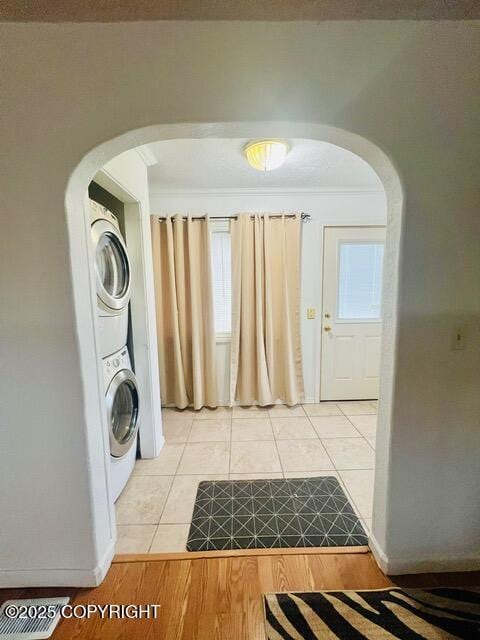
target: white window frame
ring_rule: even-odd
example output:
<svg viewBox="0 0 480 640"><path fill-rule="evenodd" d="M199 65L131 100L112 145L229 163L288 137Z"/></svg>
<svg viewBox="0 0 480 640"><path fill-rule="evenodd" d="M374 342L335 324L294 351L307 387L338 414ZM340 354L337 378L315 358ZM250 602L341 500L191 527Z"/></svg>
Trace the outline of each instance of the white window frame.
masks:
<svg viewBox="0 0 480 640"><path fill-rule="evenodd" d="M230 221L221 219L210 219L210 227L212 236L216 233L230 233ZM231 342L231 331L226 332L216 332L216 343Z"/></svg>

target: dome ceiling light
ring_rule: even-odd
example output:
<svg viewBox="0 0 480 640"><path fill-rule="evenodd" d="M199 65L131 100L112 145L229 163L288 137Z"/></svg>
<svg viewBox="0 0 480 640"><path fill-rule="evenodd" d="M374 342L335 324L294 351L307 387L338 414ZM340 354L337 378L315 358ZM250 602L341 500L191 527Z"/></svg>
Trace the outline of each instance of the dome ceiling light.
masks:
<svg viewBox="0 0 480 640"><path fill-rule="evenodd" d="M288 153L289 149L287 142L279 140L269 140L263 140L251 141L245 146L244 153L247 160L250 165L257 170L265 172L279 168L284 162Z"/></svg>

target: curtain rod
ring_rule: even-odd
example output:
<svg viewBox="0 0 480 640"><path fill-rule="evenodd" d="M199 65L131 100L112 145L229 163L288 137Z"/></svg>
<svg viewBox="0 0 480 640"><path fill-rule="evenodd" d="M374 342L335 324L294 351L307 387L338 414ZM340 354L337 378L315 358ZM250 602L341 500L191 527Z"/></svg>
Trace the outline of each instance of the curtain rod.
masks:
<svg viewBox="0 0 480 640"><path fill-rule="evenodd" d="M223 220L227 221L233 219L238 219L238 214L233 216L209 216L210 219ZM296 216L296 214L284 214L286 215L279 214L275 214L270 216L272 218L279 218L283 217L288 218L292 218ZM303 222L307 222L311 220L311 215L303 212L300 215L300 217ZM205 216L192 216L193 221L196 219L200 220L205 218ZM158 216L158 221L166 220L168 216ZM182 219L187 219L189 216L182 216ZM252 215L250 216L252 219L256 216ZM173 220L176 216L171 216Z"/></svg>

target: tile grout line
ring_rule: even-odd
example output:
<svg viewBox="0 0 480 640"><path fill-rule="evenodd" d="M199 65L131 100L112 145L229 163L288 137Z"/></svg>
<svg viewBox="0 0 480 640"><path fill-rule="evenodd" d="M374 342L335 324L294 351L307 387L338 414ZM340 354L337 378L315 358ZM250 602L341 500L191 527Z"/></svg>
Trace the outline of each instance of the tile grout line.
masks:
<svg viewBox="0 0 480 640"><path fill-rule="evenodd" d="M304 412L310 425L314 432L317 438L321 442L320 436L319 435L314 426L310 416L306 414L306 413L304 408ZM322 445L323 447L323 443L321 443Z"/></svg>
<svg viewBox="0 0 480 640"><path fill-rule="evenodd" d="M150 553L152 546L161 524L161 520L172 491L173 486L175 481L175 478L178 477L178 471L185 452L186 446L189 441L195 418L193 418L188 431L185 442L181 443L183 446L181 455L179 457L174 473L171 477L172 478L166 498L160 514L158 522L156 525L155 530L150 543L147 553ZM166 445L170 443L165 442Z"/></svg>
<svg viewBox="0 0 480 640"><path fill-rule="evenodd" d="M274 437L270 439L263 439L253 438L246 440L235 440L234 443L259 442L287 441L310 440L336 440L340 439L353 440L358 440L362 439L367 441L367 444L373 449L372 445L368 443L368 437L374 438L371 436L366 437L361 435L355 436L330 436L322 437L317 434L315 436L296 438L292 437L286 438L278 438ZM202 440L182 443L180 442L166 443L169 444L180 444L184 445L189 444L211 444L215 443L220 444L224 444L231 441L231 439L226 440ZM172 475L172 473L151 473L137 473L131 474L138 477L153 476L163 476ZM177 474L180 475L197 475L195 474Z"/></svg>
<svg viewBox="0 0 480 640"><path fill-rule="evenodd" d="M355 510L357 511L357 515L360 519L360 511L358 508L358 506L351 495L345 483L344 482L339 470L336 466L327 449L322 442L322 445L335 471L339 477L341 485L347 496L351 500Z"/></svg>
<svg viewBox="0 0 480 640"><path fill-rule="evenodd" d="M376 450L368 441L367 437L362 433L359 430L352 421L351 421L349 416L345 415L346 418L359 433L361 437L365 438L364 439L373 451L375 452ZM378 414L376 413L374 414L358 414L361 415L375 415L378 422ZM376 434L374 437L376 438Z"/></svg>
<svg viewBox="0 0 480 640"><path fill-rule="evenodd" d="M165 510L169 497L170 497L174 482L176 477L179 477L178 471L185 452L186 447L189 442L189 440L195 419L195 416L190 424L190 428L188 432L186 441L183 443L183 447L182 454L179 458L178 462L176 466L175 472L172 477L172 481L170 485L168 493L160 515L153 537L148 549L147 554L151 552L152 545L161 524L161 519ZM191 525L191 518L189 523L185 523Z"/></svg>
<svg viewBox="0 0 480 640"><path fill-rule="evenodd" d="M153 541L158 531L158 529L160 525L163 514L171 492L176 474L175 474L171 476L171 481L164 504L161 510L157 524L149 549L148 554L150 551L150 549L153 543ZM177 464L177 468L180 463L180 459L183 455L183 451L181 456L180 457L179 461Z"/></svg>
<svg viewBox="0 0 480 640"><path fill-rule="evenodd" d="M170 497L173 486L181 461L183 458L190 433L193 426L193 421L192 421L189 432L187 436L187 441L183 443L182 453L179 457L170 485L164 504L162 508L156 528L147 552L149 554L154 540L158 532L159 527L161 523L161 519L165 510L169 497Z"/></svg>
<svg viewBox="0 0 480 640"><path fill-rule="evenodd" d="M351 420L350 417L353 417L342 412L345 418L348 420L355 430L359 433L359 437L364 439L368 446L372 449L375 455L376 450L368 441L366 436L363 435ZM342 471L372 470L375 472L376 467L374 462L374 465L372 469L342 469ZM368 413L370 414L355 414L358 415L374 415L378 418L378 414L375 412L374 414ZM335 467L335 468L339 473L341 471ZM341 407L338 407L341 412ZM333 439L331 438L323 438L326 439ZM328 455L328 450L327 453Z"/></svg>
<svg viewBox="0 0 480 640"><path fill-rule="evenodd" d="M282 477L285 479L285 472L279 450L277 442L277 438L276 438L271 417L269 413L268 418L270 423L270 427L272 431L273 436L273 440L275 444L275 447L280 465Z"/></svg>
<svg viewBox="0 0 480 640"><path fill-rule="evenodd" d="M328 458L333 466L333 470L334 470L338 473L337 467L336 466L327 449L324 445L321 439L311 421L309 416L307 416L309 419L312 426L312 427L317 435L317 437L326 453Z"/></svg>
<svg viewBox="0 0 480 640"><path fill-rule="evenodd" d="M331 461L334 466L335 470L339 476L342 487L351 501L357 513L358 518L361 520L363 517L359 508L357 504L349 490L341 474L342 471L362 471L368 469L338 469L333 460L330 456L328 450L325 448L329 457ZM336 405L354 428L356 429L355 425L353 424L348 415L346 415L338 405ZM363 434L359 433L363 439ZM372 415L370 414L361 414L364 415ZM375 471L375 469L372 470Z"/></svg>
<svg viewBox="0 0 480 640"><path fill-rule="evenodd" d="M154 533L150 542L147 553L150 553L153 543L154 540L158 531L159 524L158 523L155 529Z"/></svg>
<svg viewBox="0 0 480 640"><path fill-rule="evenodd" d="M358 512L357 515L359 519L364 519L364 517L361 513L361 511L349 490L342 476L342 471L370 471L373 469L346 469L342 470L337 471L340 477L341 482L347 494L351 500L357 512Z"/></svg>
<svg viewBox="0 0 480 640"><path fill-rule="evenodd" d="M179 474L175 476L171 474L153 474L136 477L175 477L182 478L191 476L214 475L226 475L226 473L214 472L207 472L195 473L191 472L186 474ZM318 468L312 470L304 469L300 472L309 473L313 471L375 471L375 467L347 468L336 468L332 469ZM247 475L250 473L281 473L281 471L256 471L248 472L242 471L244 472L231 472L235 475ZM244 441L246 442L257 443L272 442L274 441ZM284 470L288 473L292 473L297 471L292 471ZM313 438L309 440L313 440Z"/></svg>
<svg viewBox="0 0 480 640"><path fill-rule="evenodd" d="M230 422L230 437L229 456L229 460L228 471L227 476L229 481L230 479L231 473L232 455L232 451L233 435L232 431L233 419L233 406L232 408Z"/></svg>

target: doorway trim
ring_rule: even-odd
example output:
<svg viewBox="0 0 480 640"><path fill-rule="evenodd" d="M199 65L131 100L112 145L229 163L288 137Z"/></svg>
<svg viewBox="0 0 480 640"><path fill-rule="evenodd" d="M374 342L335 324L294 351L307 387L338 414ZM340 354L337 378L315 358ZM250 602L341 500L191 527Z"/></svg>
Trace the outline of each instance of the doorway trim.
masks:
<svg viewBox="0 0 480 640"><path fill-rule="evenodd" d="M391 160L379 147L361 136L342 129L315 123L271 121L267 122L193 123L155 125L128 131L98 145L82 158L70 176L66 186L65 203L69 242L72 285L83 399L93 528L92 535L95 542L97 565L92 574L92 584L98 584L103 578L110 565L116 537L115 514L109 488L109 449L104 437L103 389L97 354L98 337L96 333L95 300L92 278L89 233L84 215L85 197L89 183L100 169L116 156L128 150L154 141L190 138L304 138L328 142L353 152L365 160L376 172L383 184L387 198L387 234L385 250L384 270L383 303L384 324L380 372L379 435L377 442L375 484L374 513L371 539L374 552L382 568L386 563L384 551L387 529L387 497L389 481L390 433L397 344L397 321L398 281L403 214L403 191L400 178ZM145 346L151 354L152 344Z"/></svg>

